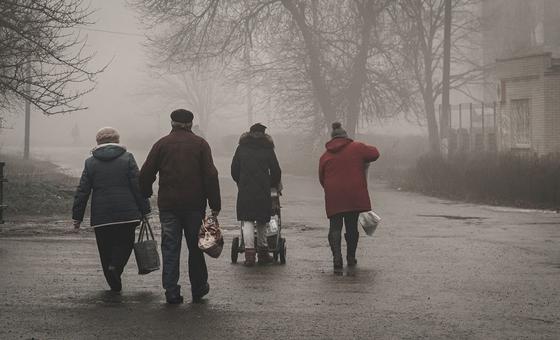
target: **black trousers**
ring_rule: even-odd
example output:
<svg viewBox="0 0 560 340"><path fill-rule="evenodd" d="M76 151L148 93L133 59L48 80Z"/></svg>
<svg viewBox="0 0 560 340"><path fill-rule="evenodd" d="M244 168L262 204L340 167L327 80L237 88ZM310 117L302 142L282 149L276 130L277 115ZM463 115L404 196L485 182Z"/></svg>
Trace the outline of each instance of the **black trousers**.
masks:
<svg viewBox="0 0 560 340"><path fill-rule="evenodd" d="M139 222L125 223L98 227L94 228L99 254L104 275L110 287L115 288L121 284L116 282L110 274L108 270L110 266L114 267L119 275L123 272L124 268L128 261L132 251L135 238L135 229L139 224Z"/></svg>
<svg viewBox="0 0 560 340"><path fill-rule="evenodd" d="M358 226L357 228L359 212L346 212L344 213L336 214L330 218L330 226L328 238L334 256L341 256L341 234L343 225L345 226L346 230L345 238L347 243L347 257L351 257L355 258L355 255L359 237Z"/></svg>

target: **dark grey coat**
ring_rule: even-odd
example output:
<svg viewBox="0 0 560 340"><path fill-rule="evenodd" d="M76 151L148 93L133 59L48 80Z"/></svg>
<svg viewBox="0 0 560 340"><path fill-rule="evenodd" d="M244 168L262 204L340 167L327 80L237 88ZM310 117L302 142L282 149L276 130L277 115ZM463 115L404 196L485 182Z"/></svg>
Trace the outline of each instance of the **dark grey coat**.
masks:
<svg viewBox="0 0 560 340"><path fill-rule="evenodd" d="M262 133L245 133L241 137L231 165L231 174L238 187L237 208L237 219L241 221L248 221L269 222L271 214L271 188L277 188L281 180L281 171L274 150L274 145L270 136Z"/></svg>
<svg viewBox="0 0 560 340"><path fill-rule="evenodd" d="M149 201L141 196L138 181L139 169L132 154L126 151L125 147L115 144L106 144L97 148L92 152L92 156L86 160L83 172L75 195L73 209L73 220L82 221L89 196L92 191L91 212L91 225L96 226L141 220L142 216L150 212Z"/></svg>

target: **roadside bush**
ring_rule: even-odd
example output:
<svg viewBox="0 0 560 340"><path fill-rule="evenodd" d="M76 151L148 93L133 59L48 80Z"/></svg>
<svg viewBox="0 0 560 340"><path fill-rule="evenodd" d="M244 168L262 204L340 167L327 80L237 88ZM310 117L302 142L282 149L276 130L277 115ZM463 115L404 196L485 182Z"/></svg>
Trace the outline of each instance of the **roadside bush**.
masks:
<svg viewBox="0 0 560 340"><path fill-rule="evenodd" d="M420 158L417 163L402 180L399 185L406 189L436 196L462 200L492 204L502 204L520 207L557 209L560 205L560 155L549 155L541 158L534 155L521 155L513 153L503 153L501 154L487 154L468 157L455 156L447 159L438 156L426 155Z"/></svg>

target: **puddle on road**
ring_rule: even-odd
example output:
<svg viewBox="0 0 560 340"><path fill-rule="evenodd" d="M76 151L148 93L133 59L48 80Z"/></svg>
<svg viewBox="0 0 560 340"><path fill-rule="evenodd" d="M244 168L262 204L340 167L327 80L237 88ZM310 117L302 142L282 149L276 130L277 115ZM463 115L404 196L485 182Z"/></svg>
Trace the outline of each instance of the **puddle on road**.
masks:
<svg viewBox="0 0 560 340"><path fill-rule="evenodd" d="M416 216L425 217L443 218L453 220L475 220L480 221L488 218L483 217L469 216L468 216L448 215L428 214L420 214Z"/></svg>

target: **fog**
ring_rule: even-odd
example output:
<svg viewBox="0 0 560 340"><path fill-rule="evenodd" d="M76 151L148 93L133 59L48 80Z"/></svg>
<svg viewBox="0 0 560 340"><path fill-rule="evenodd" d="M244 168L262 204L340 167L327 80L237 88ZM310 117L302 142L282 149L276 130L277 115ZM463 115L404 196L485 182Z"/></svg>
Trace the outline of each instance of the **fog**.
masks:
<svg viewBox="0 0 560 340"><path fill-rule="evenodd" d="M230 155L235 144L236 138L254 122L260 122L270 127L267 131L273 136L282 136L277 144L287 153L300 150L296 143L305 143L307 137L314 137L312 142L320 146L329 137L327 132L317 134L304 107L300 113L293 112L288 116L281 109L284 102L297 108L283 92L276 99L276 107L266 104L266 98L257 92L253 93L252 117L248 118L247 91L242 85L243 79L238 82L217 75L209 85L202 79L191 79L191 85L174 92L185 84L172 76L156 77L156 73L166 73L164 69L153 70L154 56L148 52L146 35L152 33L141 25L139 12L123 1L92 0L91 7L95 11L90 19L93 24L78 28L80 35L88 38L85 53L95 53L90 69L107 68L97 76L95 89L81 98L81 103L87 109L70 113L47 116L34 107L31 113L31 154L36 157L48 158L60 152L52 148L79 147L85 152L95 144L95 132L101 127L112 126L120 130L122 143L144 154L155 140L170 130L169 114L173 109L184 108L192 110L196 116L194 124L203 127L203 134L217 154ZM501 11L503 1L483 1L485 6L467 5L468 12L457 12L456 20L462 20L466 13L473 16L486 15L486 32L483 37L473 33L467 49L472 58L490 66L496 58L527 54L537 43L545 51L558 49L554 42L559 30L553 24L553 18L558 9L552 1L508 1L507 11ZM372 111L374 116L358 120L356 131L357 136L369 136L368 141L375 142L377 135L382 139L388 136L395 140L408 135L429 137L425 114L430 108L408 104L408 114L398 113L385 117L377 112L386 109L374 99L365 102L361 110ZM481 80L472 78L472 84L463 84L451 91L451 105L495 100L496 84L493 74L484 74L485 87L480 87ZM24 121L22 109L4 113L5 127L0 133L0 144L5 152L22 153ZM204 86L211 86L214 108L207 121L200 121L201 116L186 95L194 87L209 92ZM293 79L279 77L255 83L255 87L264 86L274 88L274 82L289 82ZM437 106L441 100L440 94L435 92L435 106L432 110L435 116L439 115ZM438 82L441 78L441 72L437 67L433 77ZM452 72L463 72L462 66L452 65ZM396 78L403 77L413 79L412 74L394 74ZM518 30L509 30L513 18ZM301 96L305 99L305 91L309 89L302 85ZM293 80L296 88L305 81ZM394 100L384 98L391 105L397 106ZM477 39L482 42L483 47L472 42ZM340 117L341 106L335 108ZM269 46L261 42L261 49ZM325 33L325 41L331 38Z"/></svg>
<svg viewBox="0 0 560 340"><path fill-rule="evenodd" d="M95 144L95 132L101 127L112 126L120 130L122 143L132 149L146 151L155 140L170 131L169 114L173 109L181 107L192 110L184 100L157 94L167 91L154 78L149 66L150 61L145 45L145 32L139 23L136 12L123 1L92 0L91 7L95 12L91 19L94 24L80 29L80 34L88 37L86 52L96 53L91 68L96 69L108 65L105 71L96 76L97 83L94 91L81 98L81 102L87 109L71 113L46 116L34 107L31 113L31 154L35 157L60 159L54 148L78 146L86 150ZM245 97L246 91L242 88L229 85L219 89L218 96L224 100L209 121L205 136L216 150L222 147L220 139L226 136L237 136L248 129L247 107ZM7 112L5 127L0 134L0 143L5 152L21 153L23 149L24 114L22 110ZM392 135L423 134L424 128L403 119L361 125L358 130L365 133L379 133ZM253 113L253 122L261 122L269 127L269 134L289 134L298 135L306 129L287 125L282 119L265 108L256 107ZM195 116L194 124L201 124L197 120L197 112L193 109Z"/></svg>

